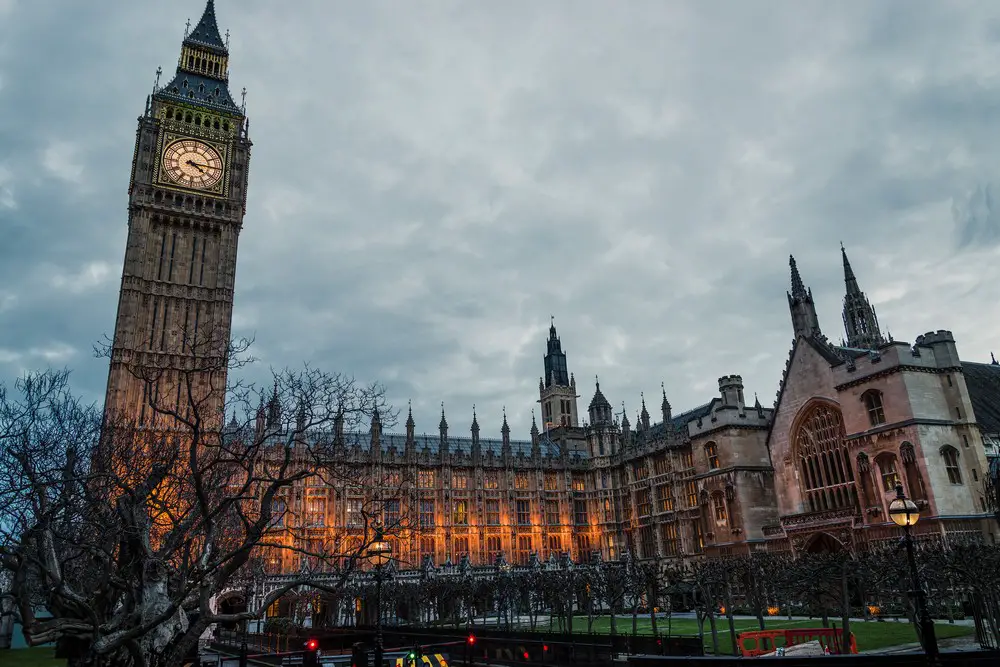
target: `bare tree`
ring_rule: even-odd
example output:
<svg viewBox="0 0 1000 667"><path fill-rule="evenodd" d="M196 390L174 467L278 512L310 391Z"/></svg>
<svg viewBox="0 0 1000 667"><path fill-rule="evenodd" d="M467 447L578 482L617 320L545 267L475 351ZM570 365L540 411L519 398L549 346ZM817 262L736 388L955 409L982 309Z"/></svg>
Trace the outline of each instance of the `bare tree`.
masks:
<svg viewBox="0 0 1000 667"><path fill-rule="evenodd" d="M73 650L70 665L180 666L209 626L257 618L285 593L305 587L336 594L362 562L380 523L389 534L411 529L398 501L408 482L369 464L370 478L357 477L362 455L344 436L369 421L374 432L395 418L379 385L361 386L349 377L309 369L274 373L274 386L265 391L238 382L220 386L224 372L247 362L246 344L237 344L226 354L191 354L173 368L144 362L128 368L144 387L140 418L85 405L71 393L66 371L26 375L10 392L0 386L0 570L10 577L9 597L31 645L56 641ZM267 568L291 572L241 610L224 610L217 604L219 593L239 588ZM359 493L346 537L331 539L322 519L332 498L324 492L353 487ZM223 428L217 393L222 389L231 420Z"/></svg>

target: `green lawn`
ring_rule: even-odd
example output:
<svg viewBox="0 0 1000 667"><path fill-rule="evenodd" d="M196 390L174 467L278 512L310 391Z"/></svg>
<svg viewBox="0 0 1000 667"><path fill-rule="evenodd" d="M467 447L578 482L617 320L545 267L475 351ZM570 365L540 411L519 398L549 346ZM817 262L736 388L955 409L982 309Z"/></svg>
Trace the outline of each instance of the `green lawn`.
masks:
<svg viewBox="0 0 1000 667"><path fill-rule="evenodd" d="M890 621L882 622L852 622L851 631L855 637L859 651L864 651L917 642L915 631L911 623ZM697 621L689 618L675 619L668 626L667 619L657 618L657 628L660 634L667 634L668 628L672 635L698 635ZM786 620L776 619L765 619L766 629L803 628L821 628L821 620ZM973 635L973 626L935 623L937 638L943 639ZM733 654L727 618L717 618L720 654ZM615 619L618 634L632 634L632 616L622 616ZM610 632L610 616L596 617L592 628L595 633L605 634ZM755 619L735 619L736 633L755 630L759 627ZM651 634L652 630L649 617L639 616L637 628L639 634ZM587 632L587 617L575 617L574 622L574 632ZM705 642L706 652L712 652L711 627L705 622ZM830 620L840 627L839 619ZM546 625L540 625L540 629L547 630Z"/></svg>
<svg viewBox="0 0 1000 667"><path fill-rule="evenodd" d="M0 663L5 667L63 667L67 664L65 660L58 660L53 657L55 651L54 647L40 647L36 648L14 649L0 650Z"/></svg>

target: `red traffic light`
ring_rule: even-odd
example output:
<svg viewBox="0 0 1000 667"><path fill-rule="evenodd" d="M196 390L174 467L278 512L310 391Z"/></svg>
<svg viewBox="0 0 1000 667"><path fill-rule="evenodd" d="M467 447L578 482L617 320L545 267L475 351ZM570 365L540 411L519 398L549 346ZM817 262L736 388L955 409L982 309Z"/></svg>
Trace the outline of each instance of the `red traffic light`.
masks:
<svg viewBox="0 0 1000 667"><path fill-rule="evenodd" d="M546 644L544 644L542 648L544 649L542 650L546 652L549 650L549 646Z"/></svg>
<svg viewBox="0 0 1000 667"><path fill-rule="evenodd" d="M470 633L467 639L467 643L470 645L474 645L476 641L476 639L475 635Z"/></svg>
<svg viewBox="0 0 1000 667"><path fill-rule="evenodd" d="M314 639L309 639L305 644L306 650L313 651L317 650L319 646L318 640Z"/></svg>
<svg viewBox="0 0 1000 667"><path fill-rule="evenodd" d="M529 660L530 657L528 651L524 651L523 654L523 658L525 661Z"/></svg>

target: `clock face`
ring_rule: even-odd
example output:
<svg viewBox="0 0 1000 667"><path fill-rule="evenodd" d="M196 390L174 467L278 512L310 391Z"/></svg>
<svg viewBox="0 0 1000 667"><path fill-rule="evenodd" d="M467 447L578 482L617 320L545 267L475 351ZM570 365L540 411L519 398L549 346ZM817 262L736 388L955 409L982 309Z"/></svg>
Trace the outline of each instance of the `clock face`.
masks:
<svg viewBox="0 0 1000 667"><path fill-rule="evenodd" d="M163 168L165 173L172 182L185 187L197 189L209 189L217 185L223 176L223 161L218 151L208 144L191 139L182 139L169 144L163 153Z"/></svg>

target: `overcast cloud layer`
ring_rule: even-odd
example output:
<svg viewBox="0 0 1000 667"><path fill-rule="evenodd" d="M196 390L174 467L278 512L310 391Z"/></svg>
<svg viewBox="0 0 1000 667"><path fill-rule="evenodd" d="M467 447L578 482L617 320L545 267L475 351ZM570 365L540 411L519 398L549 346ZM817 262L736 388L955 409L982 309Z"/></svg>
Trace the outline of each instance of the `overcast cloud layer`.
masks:
<svg viewBox="0 0 1000 667"><path fill-rule="evenodd" d="M554 316L586 409L598 373L606 396L634 416L643 390L656 417L661 380L677 413L712 398L719 376L738 372L766 406L773 401L792 336L786 300L789 252L814 292L824 332L840 341L843 286L838 242L843 241L883 324L898 341L944 327L955 332L963 359L983 361L1000 345L1000 164L1000 2L770 2L519 0L510 2L270 0L217 0L219 24L232 30L231 90L246 89L253 142L249 208L240 242L234 332L256 337L254 380L264 380L269 368L310 364L385 383L397 407L412 398L418 431L435 432L443 400L453 433L466 433L474 402L485 435L497 437L504 404L516 437L528 435L550 314ZM77 389L101 401L108 370L91 345L113 329L126 230L127 185L136 125L158 65L173 73L186 19L198 20L203 0L153 1L0 0L0 382L49 365L73 367Z"/></svg>

